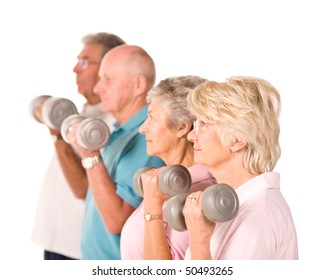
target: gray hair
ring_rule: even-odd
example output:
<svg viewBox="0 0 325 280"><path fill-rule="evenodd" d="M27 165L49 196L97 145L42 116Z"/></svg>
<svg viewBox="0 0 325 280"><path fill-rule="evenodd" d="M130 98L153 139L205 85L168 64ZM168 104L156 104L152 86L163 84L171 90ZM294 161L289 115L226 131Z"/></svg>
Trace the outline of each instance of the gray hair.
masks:
<svg viewBox="0 0 325 280"><path fill-rule="evenodd" d="M259 78L251 77L230 77L223 83L209 81L198 87L188 96L188 106L190 111L203 121L213 121L218 124L218 133L221 141L224 146L238 140L246 143L246 149L243 161L245 168L249 170L252 174L259 174L273 170L280 156L281 152L279 141L280 128L279 119L281 104L280 96L277 90L267 81Z"/></svg>
<svg viewBox="0 0 325 280"><path fill-rule="evenodd" d="M188 123L192 124L196 117L188 110L187 103L187 94L194 89L199 85L203 83L207 80L198 76L193 76L189 75L185 76L170 77L166 79L160 81L158 85L154 86L147 94L147 102L151 103L152 99L157 97L161 97L160 105L164 109L168 116L167 126L171 129L177 128L184 123Z"/></svg>
<svg viewBox="0 0 325 280"><path fill-rule="evenodd" d="M103 47L103 51L101 57L101 58L110 50L117 46L127 44L121 38L114 34L104 32L100 32L98 33L91 33L83 37L81 41L84 45L95 44L102 45Z"/></svg>

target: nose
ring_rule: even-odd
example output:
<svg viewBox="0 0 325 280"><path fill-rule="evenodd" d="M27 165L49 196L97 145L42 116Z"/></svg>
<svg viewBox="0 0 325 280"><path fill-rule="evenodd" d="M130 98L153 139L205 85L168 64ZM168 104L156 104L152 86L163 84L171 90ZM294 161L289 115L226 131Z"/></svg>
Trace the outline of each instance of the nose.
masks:
<svg viewBox="0 0 325 280"><path fill-rule="evenodd" d="M78 62L77 62L73 69L73 70L74 73L81 72L77 70L81 69L81 67Z"/></svg>
<svg viewBox="0 0 325 280"><path fill-rule="evenodd" d="M93 89L93 92L98 95L100 95L101 91L102 93L102 88L100 78L95 85Z"/></svg>
<svg viewBox="0 0 325 280"><path fill-rule="evenodd" d="M145 134L147 133L147 120L149 119L146 119L143 124L139 127L138 131L140 132L138 133Z"/></svg>
<svg viewBox="0 0 325 280"><path fill-rule="evenodd" d="M188 134L187 137L188 141L193 142L197 139L196 131L194 127Z"/></svg>

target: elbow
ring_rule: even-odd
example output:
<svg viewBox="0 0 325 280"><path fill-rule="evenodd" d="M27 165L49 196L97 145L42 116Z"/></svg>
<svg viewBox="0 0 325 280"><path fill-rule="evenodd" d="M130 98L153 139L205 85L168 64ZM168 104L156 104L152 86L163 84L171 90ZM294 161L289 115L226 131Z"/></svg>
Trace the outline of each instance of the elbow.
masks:
<svg viewBox="0 0 325 280"><path fill-rule="evenodd" d="M74 193L75 198L85 200L86 198L88 187L88 185L84 184L82 186L80 185L76 185L72 187L73 195Z"/></svg>
<svg viewBox="0 0 325 280"><path fill-rule="evenodd" d="M113 234L121 234L121 233L124 223L123 224L119 221L116 221L112 223L106 223L106 227L109 232Z"/></svg>
<svg viewBox="0 0 325 280"><path fill-rule="evenodd" d="M86 196L86 193L88 192L75 192L74 194L75 198L83 200L85 200Z"/></svg>

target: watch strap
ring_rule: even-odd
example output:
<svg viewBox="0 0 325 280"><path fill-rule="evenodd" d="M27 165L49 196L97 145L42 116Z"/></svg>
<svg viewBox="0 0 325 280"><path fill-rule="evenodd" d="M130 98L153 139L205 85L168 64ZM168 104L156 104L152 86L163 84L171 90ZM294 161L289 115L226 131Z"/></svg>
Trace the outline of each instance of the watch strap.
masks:
<svg viewBox="0 0 325 280"><path fill-rule="evenodd" d="M82 159L81 162L82 162L82 166L86 169L90 169L97 164L101 162L102 162L102 158L101 155L97 155L95 156L87 157Z"/></svg>
<svg viewBox="0 0 325 280"><path fill-rule="evenodd" d="M51 135L52 136L52 140L54 144L58 142L59 140L63 140L63 138L61 134L57 135L53 135L55 134Z"/></svg>
<svg viewBox="0 0 325 280"><path fill-rule="evenodd" d="M154 215L150 213L146 213L145 215L144 213L144 219L147 221L149 221L157 219L162 219L162 215Z"/></svg>

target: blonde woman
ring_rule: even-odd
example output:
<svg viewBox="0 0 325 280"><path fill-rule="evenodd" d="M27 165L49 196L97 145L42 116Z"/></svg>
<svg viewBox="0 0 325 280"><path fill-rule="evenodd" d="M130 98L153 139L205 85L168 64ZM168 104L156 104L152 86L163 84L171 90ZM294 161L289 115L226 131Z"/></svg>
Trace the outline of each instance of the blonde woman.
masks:
<svg viewBox="0 0 325 280"><path fill-rule="evenodd" d="M194 128L188 135L188 139L194 143L194 158L196 163L204 165L217 178L220 183L226 183L235 189L239 199L239 210L236 216L230 221L223 223L213 223L204 217L202 209L201 191L191 193L194 198L187 199L183 211L189 235L189 247L186 253L186 259L298 259L298 247L295 226L288 206L280 190L280 175L273 171L280 156L279 134L280 96L278 92L268 81L253 77L232 77L221 83L213 81L204 83L189 94L188 99L189 110L197 117Z"/></svg>

